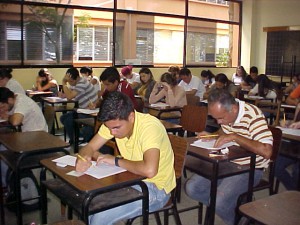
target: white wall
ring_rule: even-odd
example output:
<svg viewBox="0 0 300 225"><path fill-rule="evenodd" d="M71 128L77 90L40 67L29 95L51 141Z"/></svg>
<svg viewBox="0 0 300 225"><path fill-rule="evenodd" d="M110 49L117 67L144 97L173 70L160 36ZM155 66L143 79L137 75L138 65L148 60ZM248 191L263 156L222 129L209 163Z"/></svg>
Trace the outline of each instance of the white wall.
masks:
<svg viewBox="0 0 300 225"><path fill-rule="evenodd" d="M267 33L263 31L263 27L293 26L300 26L300 0L243 0L243 21L241 59L241 65L245 65L245 69L249 72L249 67L253 66L257 66L260 73L265 73L266 55L266 49ZM250 53L251 57L248 57Z"/></svg>

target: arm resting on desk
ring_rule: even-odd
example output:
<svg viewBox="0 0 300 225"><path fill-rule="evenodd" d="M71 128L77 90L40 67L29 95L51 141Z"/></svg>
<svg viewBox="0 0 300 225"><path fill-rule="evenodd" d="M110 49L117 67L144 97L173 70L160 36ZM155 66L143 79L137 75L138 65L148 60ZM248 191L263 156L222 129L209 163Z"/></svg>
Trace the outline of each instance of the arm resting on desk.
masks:
<svg viewBox="0 0 300 225"><path fill-rule="evenodd" d="M22 114L18 113L14 113L14 114L8 117L8 121L9 121L11 125L16 126L18 126L22 124L24 116Z"/></svg>

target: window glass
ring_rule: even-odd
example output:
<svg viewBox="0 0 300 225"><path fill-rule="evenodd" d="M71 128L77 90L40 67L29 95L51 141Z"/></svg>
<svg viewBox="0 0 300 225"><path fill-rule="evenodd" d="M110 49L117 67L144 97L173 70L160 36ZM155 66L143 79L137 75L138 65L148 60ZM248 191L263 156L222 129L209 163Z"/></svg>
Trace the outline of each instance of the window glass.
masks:
<svg viewBox="0 0 300 225"><path fill-rule="evenodd" d="M22 34L20 12L21 7L11 4L0 4L0 61L1 64L9 65L14 64L18 65L21 64L22 54L21 56L22 40ZM25 35L25 31L23 29L23 36Z"/></svg>
<svg viewBox="0 0 300 225"><path fill-rule="evenodd" d="M199 65L210 66L229 67L237 65L238 43L238 39L239 31L237 25L232 25L219 23L199 21L193 20L189 20L188 23L187 42L187 46L186 61L188 65Z"/></svg>
<svg viewBox="0 0 300 225"><path fill-rule="evenodd" d="M164 13L178 15L185 15L185 1L181 0L150 0L152 1L146 0L129 0L131 1L125 0L118 0L117 3L117 8L120 9L131 10L140 11L151 12L160 13Z"/></svg>
<svg viewBox="0 0 300 225"><path fill-rule="evenodd" d="M239 20L239 3L235 2L229 2L221 0L206 0L201 1L189 0L189 7L188 15L193 17L197 17L213 19L220 20L236 22L240 21Z"/></svg>
<svg viewBox="0 0 300 225"><path fill-rule="evenodd" d="M114 1L112 0L74 0L26 0L24 1L31 2L37 2L53 4L59 4L79 6L97 7L102 8L113 8L114 6Z"/></svg>

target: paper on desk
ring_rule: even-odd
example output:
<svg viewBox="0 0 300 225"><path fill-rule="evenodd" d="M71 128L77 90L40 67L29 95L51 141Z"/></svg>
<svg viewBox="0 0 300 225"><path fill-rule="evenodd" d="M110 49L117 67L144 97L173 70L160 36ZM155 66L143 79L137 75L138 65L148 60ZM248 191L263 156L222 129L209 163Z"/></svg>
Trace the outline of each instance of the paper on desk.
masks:
<svg viewBox="0 0 300 225"><path fill-rule="evenodd" d="M165 103L161 102L157 102L159 103L150 104L150 106L155 107L168 107L169 105Z"/></svg>
<svg viewBox="0 0 300 225"><path fill-rule="evenodd" d="M99 112L99 108L93 109L88 109L78 108L77 111L77 113L90 114L98 113Z"/></svg>
<svg viewBox="0 0 300 225"><path fill-rule="evenodd" d="M203 140L205 139L200 139L191 144L192 146L204 148L204 149L215 150L221 149L235 145L237 145L237 143L235 142L229 142L219 147L218 148L214 147L214 145L216 141L216 139L209 139L209 140L207 139Z"/></svg>
<svg viewBox="0 0 300 225"><path fill-rule="evenodd" d="M284 134L292 135L299 136L300 136L300 129L286 128L285 128L278 126L278 128L280 128Z"/></svg>
<svg viewBox="0 0 300 225"><path fill-rule="evenodd" d="M45 97L45 99L47 99L52 100L50 99L62 101L67 101L67 98L55 97Z"/></svg>
<svg viewBox="0 0 300 225"><path fill-rule="evenodd" d="M8 120L2 119L0 119L0 122L6 122Z"/></svg>
<svg viewBox="0 0 300 225"><path fill-rule="evenodd" d="M89 175L98 179L102 178L116 174L126 171L126 170L120 167L118 167L114 165L110 165L105 163L101 163L98 165L95 164L97 163L93 161L92 163L93 165L86 171L83 173ZM76 157L74 156L66 155L59 158L52 160L54 162L71 166L75 166L76 161Z"/></svg>

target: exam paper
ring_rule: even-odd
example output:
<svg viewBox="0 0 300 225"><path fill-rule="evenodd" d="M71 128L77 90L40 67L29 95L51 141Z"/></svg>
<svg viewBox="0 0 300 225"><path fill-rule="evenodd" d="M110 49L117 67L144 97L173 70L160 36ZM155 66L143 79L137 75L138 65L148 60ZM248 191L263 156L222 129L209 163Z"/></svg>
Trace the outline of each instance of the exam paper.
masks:
<svg viewBox="0 0 300 225"><path fill-rule="evenodd" d="M165 103L161 102L157 102L159 103L150 104L150 106L155 107L163 107L161 108L165 107L168 107L169 105Z"/></svg>
<svg viewBox="0 0 300 225"><path fill-rule="evenodd" d="M86 171L83 173L89 175L98 179L102 178L116 174L126 171L126 170L120 167L117 167L117 166L104 163L101 163L98 165L97 166L95 161L93 161L92 164L92 166ZM51 161L55 162L60 165L67 165L76 167L75 166L76 160L76 156L66 155Z"/></svg>
<svg viewBox="0 0 300 225"><path fill-rule="evenodd" d="M214 145L216 141L216 139L200 139L196 141L191 144L191 146L200 147L205 149L214 150L222 149L228 147L235 145L237 145L237 143L235 142L229 142L217 148L214 147Z"/></svg>
<svg viewBox="0 0 300 225"><path fill-rule="evenodd" d="M291 135L300 136L300 129L286 128L285 128L278 126L278 129L279 127L282 131L282 133Z"/></svg>
<svg viewBox="0 0 300 225"><path fill-rule="evenodd" d="M78 108L77 111L77 113L90 114L98 113L99 112L99 108L92 109L88 109Z"/></svg>

